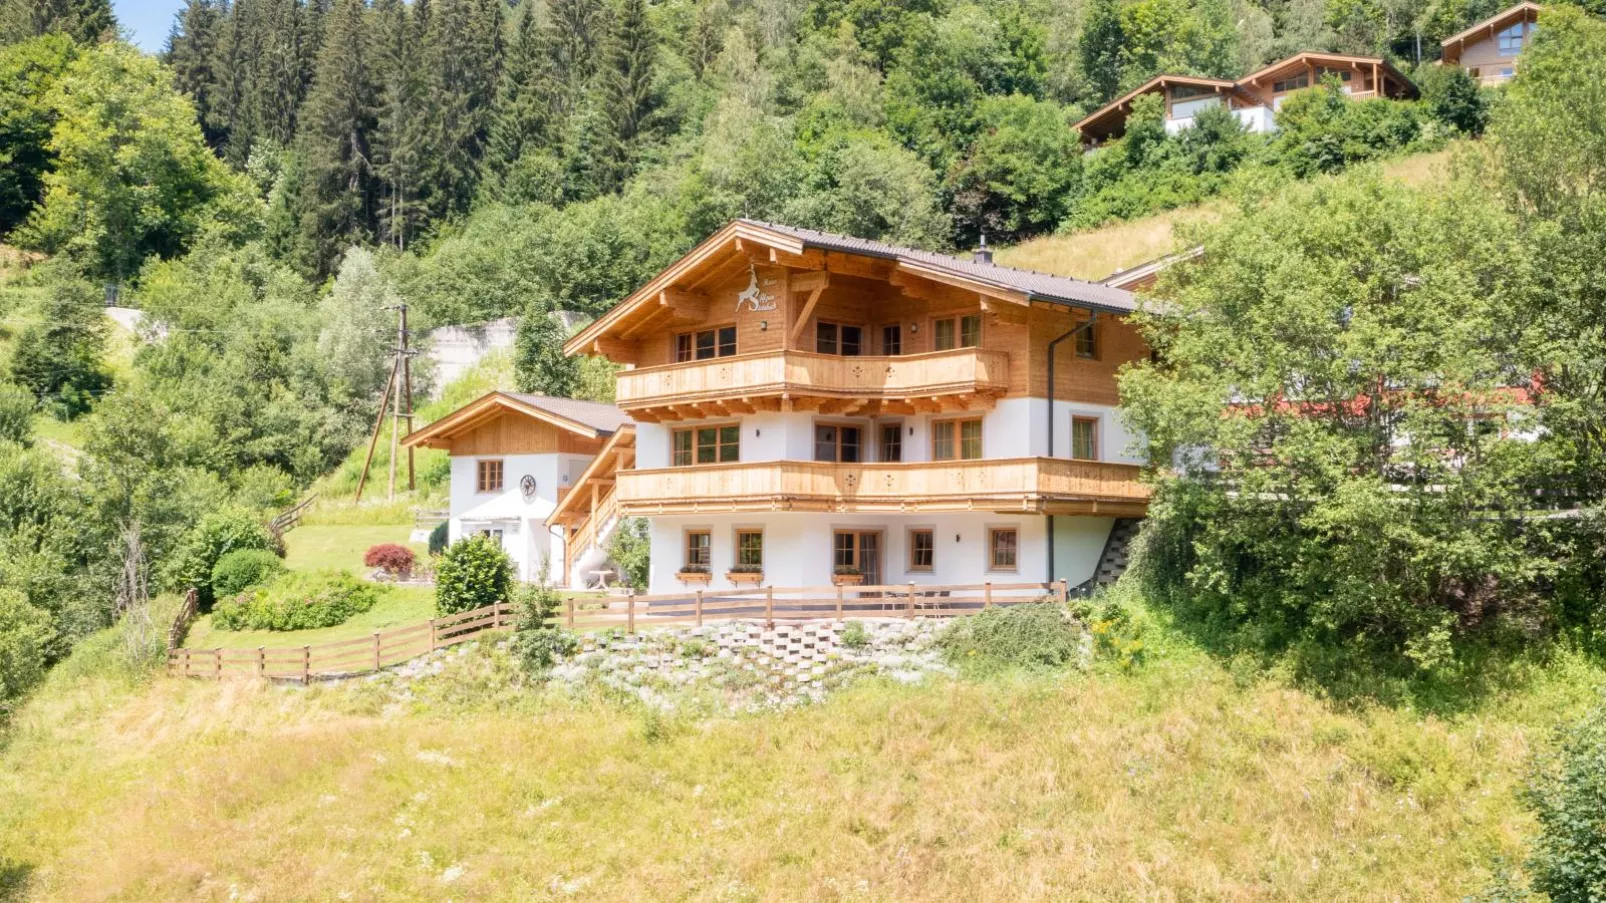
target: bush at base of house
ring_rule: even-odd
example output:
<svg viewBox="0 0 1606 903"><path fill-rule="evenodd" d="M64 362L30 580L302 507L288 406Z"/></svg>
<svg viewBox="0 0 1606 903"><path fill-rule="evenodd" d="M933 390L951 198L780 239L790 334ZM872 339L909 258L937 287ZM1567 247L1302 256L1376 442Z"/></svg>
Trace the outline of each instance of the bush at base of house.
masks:
<svg viewBox="0 0 1606 903"><path fill-rule="evenodd" d="M360 581L348 572L287 573L269 586L216 604L213 614L213 627L224 630L267 630L286 631L321 628L339 625L357 614L370 610L385 592L383 588Z"/></svg>
<svg viewBox="0 0 1606 903"><path fill-rule="evenodd" d="M436 571L436 606L438 614L447 615L483 607L507 600L514 580L512 562L498 543L483 535L476 535L462 539L448 547L441 556Z"/></svg>
<svg viewBox="0 0 1606 903"><path fill-rule="evenodd" d="M233 598L250 589L268 584L284 570L283 562L273 551L260 549L239 549L221 556L211 574L211 584L213 591L218 598Z"/></svg>

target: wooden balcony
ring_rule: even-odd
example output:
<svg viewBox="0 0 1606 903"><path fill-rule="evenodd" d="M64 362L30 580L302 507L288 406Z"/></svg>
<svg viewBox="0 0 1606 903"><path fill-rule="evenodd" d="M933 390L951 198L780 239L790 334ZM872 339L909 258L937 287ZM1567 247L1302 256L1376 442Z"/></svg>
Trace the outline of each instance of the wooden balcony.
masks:
<svg viewBox="0 0 1606 903"><path fill-rule="evenodd" d="M1134 465L1049 458L1014 458L982 460L905 463L842 463L799 461L768 461L619 472L618 493L621 513L636 516L754 511L858 511L863 512L980 511L1127 516L1142 515L1147 509L1149 489L1139 481L1140 468Z"/></svg>
<svg viewBox="0 0 1606 903"><path fill-rule="evenodd" d="M818 410L824 413L926 413L989 408L1008 387L1009 354L1001 351L966 348L955 350L897 356L837 356L798 351L775 351L622 371L617 376L616 403L639 421L673 420L750 413L761 410Z"/></svg>

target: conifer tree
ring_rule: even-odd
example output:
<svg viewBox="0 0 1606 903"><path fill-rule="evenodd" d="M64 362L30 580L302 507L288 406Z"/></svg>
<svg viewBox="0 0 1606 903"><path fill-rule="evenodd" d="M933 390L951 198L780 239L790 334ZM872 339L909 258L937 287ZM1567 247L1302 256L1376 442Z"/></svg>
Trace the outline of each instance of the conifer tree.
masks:
<svg viewBox="0 0 1606 903"><path fill-rule="evenodd" d="M288 146L294 139L298 109L305 96L306 83L301 76L301 51L298 30L298 18L301 13L297 0L257 0L256 53L250 87L251 121L259 138L269 140L280 146Z"/></svg>
<svg viewBox="0 0 1606 903"><path fill-rule="evenodd" d="M648 21L645 0L622 0L608 43L603 89L610 128L608 147L604 148L603 190L615 190L629 176L636 143L653 108L653 71L656 48L655 36Z"/></svg>
<svg viewBox="0 0 1606 903"><path fill-rule="evenodd" d="M305 245L316 258L306 262L310 269L327 274L346 244L363 242L373 233L376 177L370 152L375 128L376 90L372 80L367 14L363 0L338 0L329 13L312 88L305 105L298 142L303 166L300 216Z"/></svg>
<svg viewBox="0 0 1606 903"><path fill-rule="evenodd" d="M597 65L600 45L605 33L606 10L601 0L551 0L548 8L551 37L548 42L552 71L556 73L562 87L556 96L555 114L563 119L577 112Z"/></svg>
<svg viewBox="0 0 1606 903"><path fill-rule="evenodd" d="M1097 104L1104 104L1114 97L1121 80L1121 51L1125 42L1119 0L1092 0L1087 12L1079 40L1079 54L1083 76L1092 94L1092 100Z"/></svg>
<svg viewBox="0 0 1606 903"><path fill-rule="evenodd" d="M175 87L192 97L207 143L216 147L221 136L211 127L214 88L219 77L216 69L219 33L224 24L216 0L187 0L186 6L177 16L165 50L166 62L173 68Z"/></svg>
<svg viewBox="0 0 1606 903"><path fill-rule="evenodd" d="M416 234L425 216L426 178L429 121L426 106L430 85L425 68L424 36L419 15L400 0L379 0L374 9L376 38L375 63L379 78L379 105L375 143L376 168L381 181L379 219L381 239L404 250ZM418 6L427 15L427 2Z"/></svg>
<svg viewBox="0 0 1606 903"><path fill-rule="evenodd" d="M0 43L12 43L54 32L66 33L79 43L90 43L116 37L117 25L110 0L0 0Z"/></svg>
<svg viewBox="0 0 1606 903"><path fill-rule="evenodd" d="M496 178L504 177L524 153L550 142L552 134L554 75L550 67L550 53L546 43L549 33L537 20L533 1L522 7L513 41L508 49L495 107L485 162L487 171Z"/></svg>
<svg viewBox="0 0 1606 903"><path fill-rule="evenodd" d="M434 134L430 150L433 189L429 211L434 218L465 211L474 197L482 157L489 138L492 111L501 64L501 0L445 0L434 7L427 31L429 70L432 80L427 104Z"/></svg>

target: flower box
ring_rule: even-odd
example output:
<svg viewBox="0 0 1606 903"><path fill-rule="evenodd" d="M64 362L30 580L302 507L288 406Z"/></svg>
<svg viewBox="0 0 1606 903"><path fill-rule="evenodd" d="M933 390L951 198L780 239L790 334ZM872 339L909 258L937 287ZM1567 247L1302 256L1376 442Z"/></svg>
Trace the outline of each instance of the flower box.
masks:
<svg viewBox="0 0 1606 903"><path fill-rule="evenodd" d="M757 586L762 582L763 576L762 571L746 571L728 570L725 577L731 584L739 586Z"/></svg>
<svg viewBox="0 0 1606 903"><path fill-rule="evenodd" d="M677 577L681 582L689 584L708 584L711 579L711 574L706 571L683 571L677 572Z"/></svg>
<svg viewBox="0 0 1606 903"><path fill-rule="evenodd" d="M845 586L859 585L863 583L864 577L862 574L832 574L832 585Z"/></svg>

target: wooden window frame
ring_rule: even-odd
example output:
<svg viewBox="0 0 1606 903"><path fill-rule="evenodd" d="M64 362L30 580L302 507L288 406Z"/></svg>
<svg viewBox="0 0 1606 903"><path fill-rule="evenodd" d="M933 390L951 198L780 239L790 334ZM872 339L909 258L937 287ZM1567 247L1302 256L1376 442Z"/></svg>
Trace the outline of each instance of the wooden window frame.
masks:
<svg viewBox="0 0 1606 903"><path fill-rule="evenodd" d="M815 323L815 353L839 357L851 357L864 356L866 352L866 334L868 330L863 324L817 319ZM846 328L858 330L857 351L852 354L848 354L843 351L843 332ZM834 350L830 351L821 350L820 331L824 326L835 330L835 336L833 340Z"/></svg>
<svg viewBox="0 0 1606 903"><path fill-rule="evenodd" d="M984 421L982 417L955 417L939 419L931 421L931 461L953 461L982 460L985 456ZM939 456L939 433L942 426L950 424L954 427L953 441L954 445L954 455L950 457ZM964 456L964 445L963 424L977 423L977 455L970 457Z"/></svg>
<svg viewBox="0 0 1606 903"><path fill-rule="evenodd" d="M726 323L694 330L676 333L671 344L671 355L672 363L693 363L733 356L739 354L739 331L735 323ZM697 357L697 337L706 334L713 334L714 354L708 357ZM722 345L719 334L725 330L731 330L730 353L721 353ZM681 357L681 345L683 339L687 341L687 357Z"/></svg>
<svg viewBox="0 0 1606 903"><path fill-rule="evenodd" d="M982 346L984 328L981 313L960 313L932 318L930 323L932 347L933 352L962 350L968 348L978 348ZM949 347L942 347L940 340L942 328L946 323L952 331L950 336L952 343ZM965 325L968 321L974 323L974 341L970 343L965 342Z"/></svg>
<svg viewBox="0 0 1606 903"><path fill-rule="evenodd" d="M1081 360L1091 360L1096 361L1100 359L1101 342L1099 342L1101 325L1095 320L1092 325L1077 333L1073 342L1075 356ZM1084 319L1083 324L1088 323Z"/></svg>
<svg viewBox="0 0 1606 903"><path fill-rule="evenodd" d="M991 525L987 527L986 570L992 573L1019 573L1020 539L1020 528L1015 525ZM998 551L997 538L1000 533L1008 533L1014 535L1010 553L1013 562L1005 566L998 564L997 555Z"/></svg>
<svg viewBox="0 0 1606 903"><path fill-rule="evenodd" d="M935 551L936 543L934 526L910 526L906 532L906 552L905 561L907 573L932 574L935 570ZM916 547L915 538L917 534L923 534L930 538L930 550L931 562L926 565L919 565L915 559Z"/></svg>
<svg viewBox="0 0 1606 903"><path fill-rule="evenodd" d="M683 551L681 572L692 572L691 568L700 567L704 573L712 573L712 529L704 527L683 529ZM707 560L694 562L692 537L699 536L706 538L706 543L702 550Z"/></svg>
<svg viewBox="0 0 1606 903"><path fill-rule="evenodd" d="M885 539L886 533L885 527L863 528L851 526L832 526L831 531L832 536L831 553L831 563L833 574L837 565L837 538L843 534L850 534L856 537L853 551L854 565L862 574L864 570L862 541L858 538L867 533L877 536L878 552L881 556L883 565L885 564L887 551ZM884 571L881 575L883 581L886 576Z"/></svg>
<svg viewBox="0 0 1606 903"><path fill-rule="evenodd" d="M1101 418L1095 416L1073 415L1071 419L1070 452L1072 460L1093 461L1100 460L1100 448L1099 435ZM1079 456L1077 452L1076 435L1076 428L1078 424L1090 424L1092 429L1092 457Z"/></svg>
<svg viewBox="0 0 1606 903"><path fill-rule="evenodd" d="M762 569L765 565L764 559L765 531L761 526L744 525L733 527L733 547L734 551L733 564L738 566L752 564ZM743 536L757 535L759 539L758 552L758 560L754 562L744 561Z"/></svg>
<svg viewBox="0 0 1606 903"><path fill-rule="evenodd" d="M867 463L865 437L866 431L863 423L825 419L813 421L811 432L812 459L818 463L860 464ZM819 444L818 431L821 427L829 427L837 430L835 442L835 458L823 461L817 457ZM853 429L858 433L857 458L851 461L842 460L843 439L842 431L846 429Z"/></svg>
<svg viewBox="0 0 1606 903"><path fill-rule="evenodd" d="M500 458L476 460L476 493L485 494L503 492L505 485L505 460ZM488 477L494 468L494 485L490 485L491 481Z"/></svg>
<svg viewBox="0 0 1606 903"><path fill-rule="evenodd" d="M903 352L903 327L902 323L882 324L875 328L877 341L879 342L878 349L881 356L901 356ZM888 331L896 331L897 350L888 350Z"/></svg>
<svg viewBox="0 0 1606 903"><path fill-rule="evenodd" d="M741 462L741 423L737 422L723 422L675 428L671 430L671 467L689 467ZM721 460L720 451L724 444L719 440L719 432L732 428L736 429L735 457L729 460ZM701 443L699 433L709 430L715 431L714 450L714 461L699 461L699 452L707 446ZM680 436L688 433L691 435L689 450L690 460L685 463L677 463L677 455L679 450L676 446Z"/></svg>
<svg viewBox="0 0 1606 903"><path fill-rule="evenodd" d="M902 451L904 447L904 420L878 421L874 424L875 430L876 455L879 463L901 463L905 460ZM889 459L886 455L886 431L892 429L897 435L899 455L896 459Z"/></svg>

